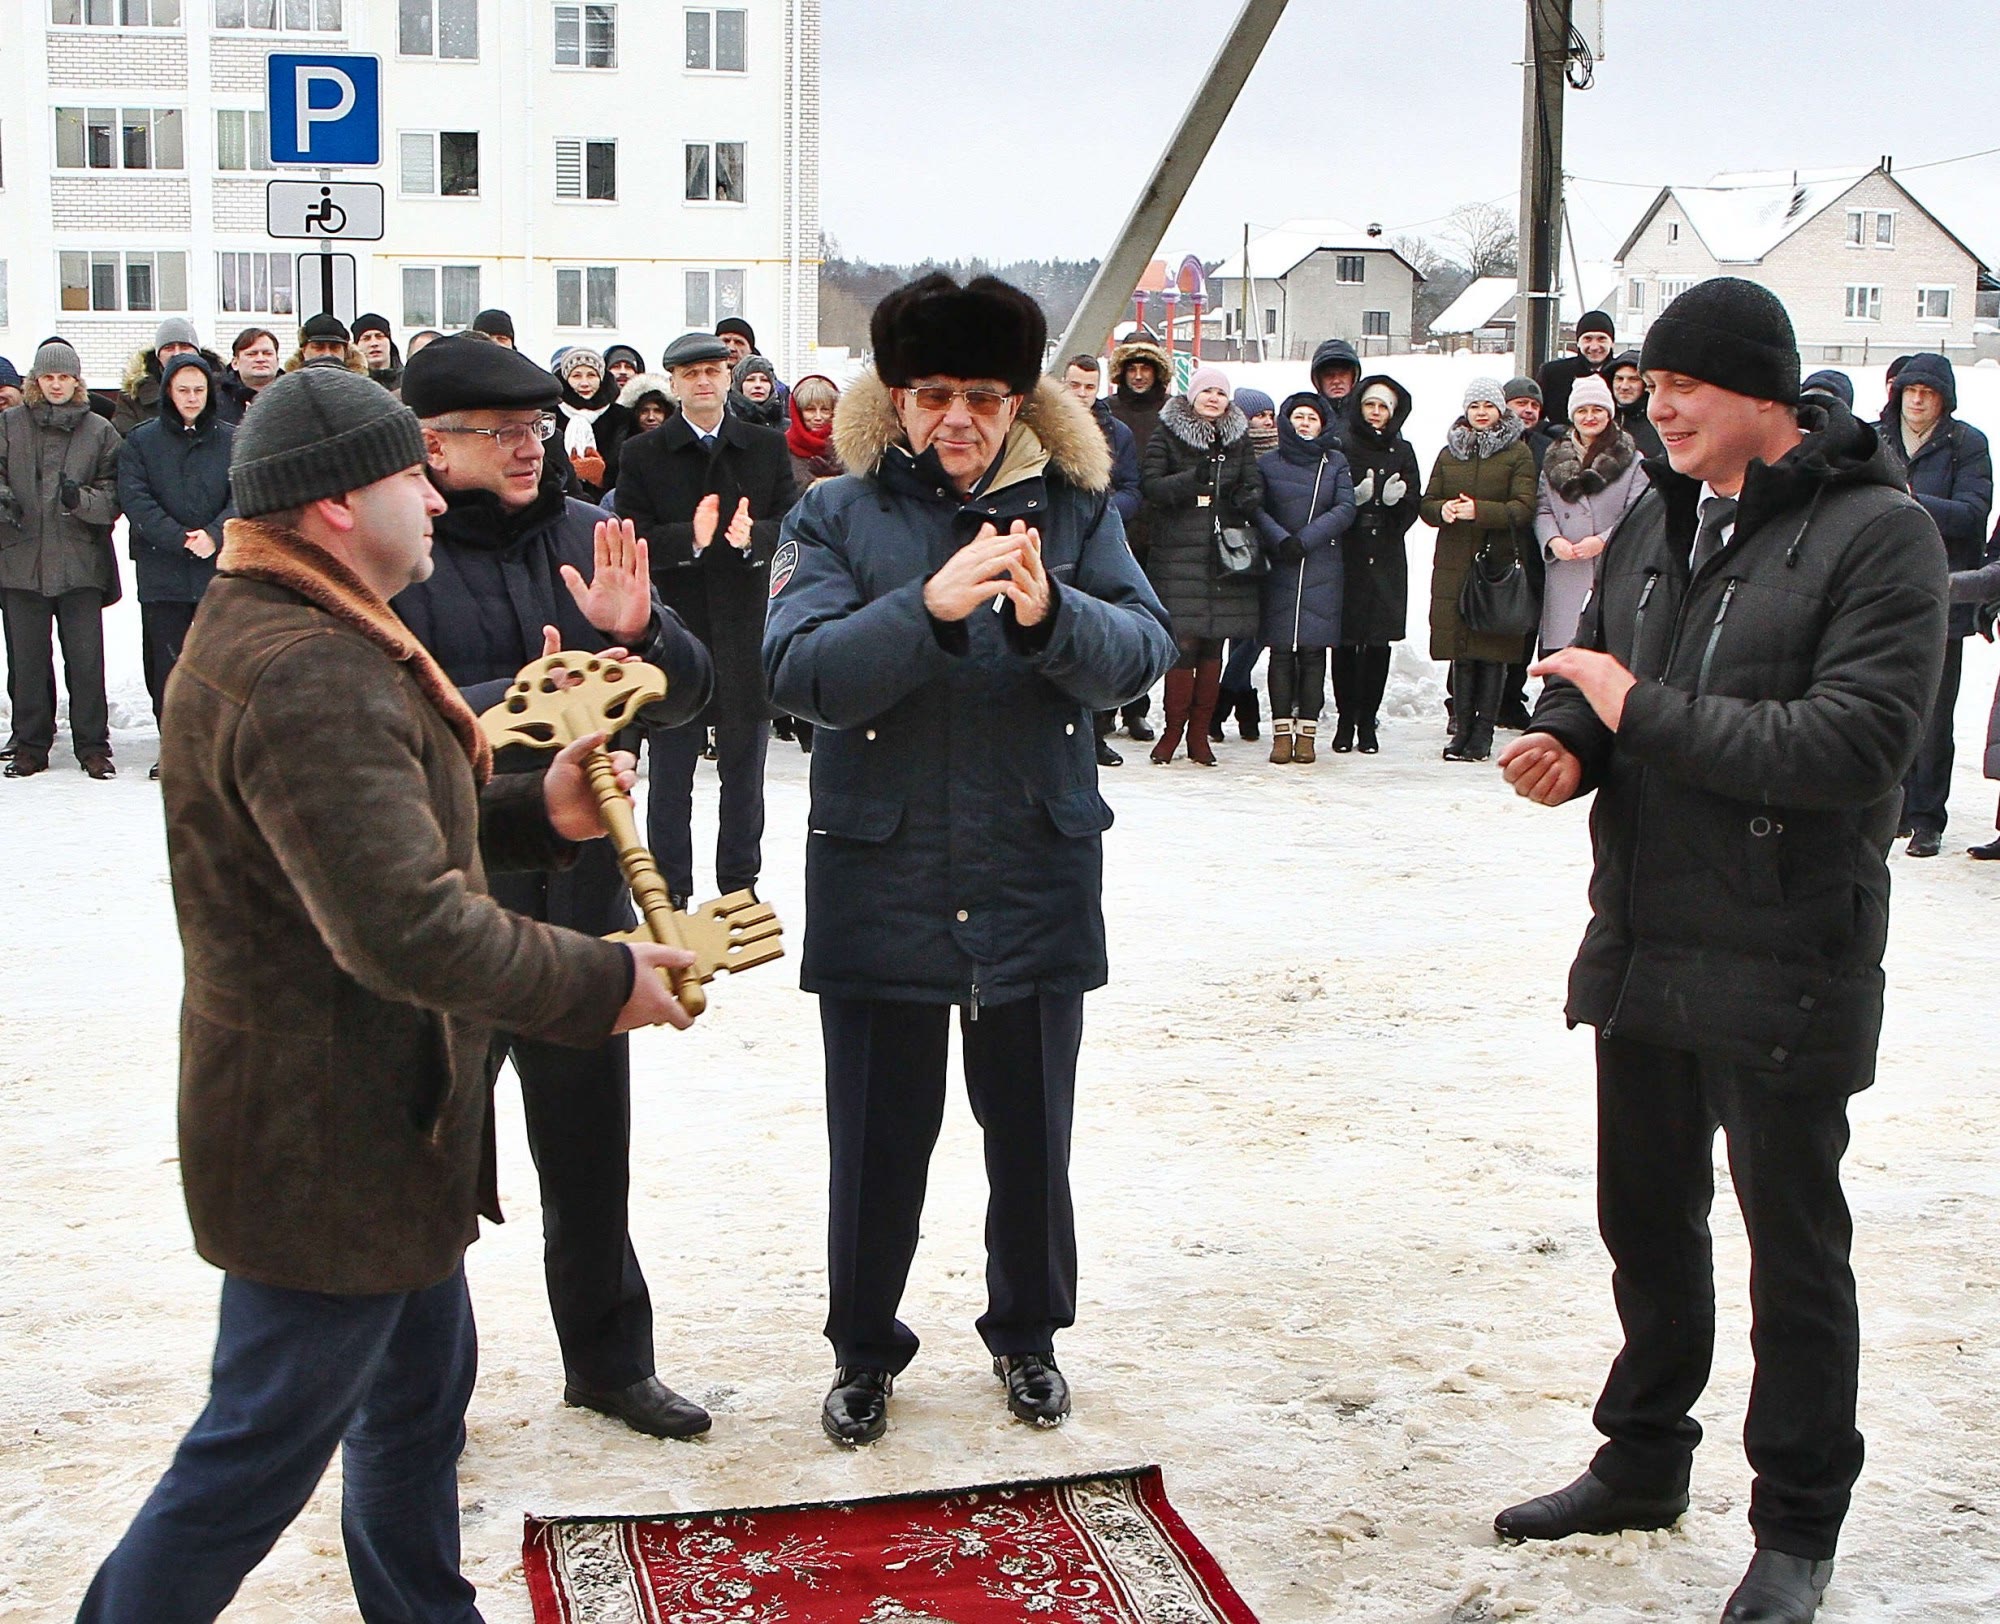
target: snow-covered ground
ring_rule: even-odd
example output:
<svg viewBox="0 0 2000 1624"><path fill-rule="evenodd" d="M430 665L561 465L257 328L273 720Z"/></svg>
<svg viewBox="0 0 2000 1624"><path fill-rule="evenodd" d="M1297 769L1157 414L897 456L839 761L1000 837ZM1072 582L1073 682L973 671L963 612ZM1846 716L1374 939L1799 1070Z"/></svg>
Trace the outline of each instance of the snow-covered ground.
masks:
<svg viewBox="0 0 2000 1624"><path fill-rule="evenodd" d="M1749 1373L1742 1234L1719 1169L1720 1338L1692 1513L1674 1534L1508 1549L1489 1533L1498 1506L1569 1480L1595 1446L1588 1409L1616 1341L1606 1264L1595 1235L1589 1034L1563 1029L1561 979L1584 918L1585 811L1520 804L1490 767L1448 765L1421 643L1405 659L1382 755L1279 770L1232 741L1217 772L1131 764L1104 776L1120 822L1106 840L1114 983L1090 1001L1074 1168L1084 1261L1079 1323L1060 1350L1079 1396L1071 1425L1044 1435L1009 1422L971 1326L983 1303L978 1138L962 1106L949 1113L906 1313L927 1344L899 1389L889 1438L863 1454L839 1453L819 1434L825 1157L816 1013L785 963L719 985L697 1031L635 1039L634 1230L655 1294L662 1376L717 1412L700 1444L655 1443L559 1403L560 1372L541 1284L537 1204L515 1089L502 1083L502 1188L510 1218L470 1254L484 1355L463 1471L466 1559L492 1624L530 1617L518 1561L521 1513L645 1512L878 1493L1160 1461L1176 1502L1267 1624L1471 1624L1484 1619L1712 1619L1750 1552L1739 1429ZM0 790L0 1097L8 1284L0 1296L0 1618L65 1618L203 1400L218 1277L191 1254L173 1157L178 966L147 734L119 733L120 779L93 785L70 764ZM1850 1175L1864 1316L1862 1419L1870 1450L1826 1618L1830 1624L1969 1624L2000 1612L2000 1112L1989 1065L1998 873L1961 855L1993 826L1977 756L2000 659L1980 641L1968 645L1953 826L1937 862L1897 861L1889 1016L1877 1088L1857 1099ZM336 1470L229 1615L260 1624L353 1619L340 1550ZM806 759L774 746L766 894L799 929ZM1471 361L1397 358L1420 399L1416 445L1427 466ZM111 633L126 717L135 719L136 617L120 606ZM2000 372L1967 375L1964 416L2000 428ZM1420 617L1430 532L1417 529L1413 597Z"/></svg>

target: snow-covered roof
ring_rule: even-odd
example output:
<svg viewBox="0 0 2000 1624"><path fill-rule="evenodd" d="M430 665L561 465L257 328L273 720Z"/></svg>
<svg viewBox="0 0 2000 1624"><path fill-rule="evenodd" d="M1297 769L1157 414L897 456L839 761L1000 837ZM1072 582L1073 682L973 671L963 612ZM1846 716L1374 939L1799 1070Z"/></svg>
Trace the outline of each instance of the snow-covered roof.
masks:
<svg viewBox="0 0 2000 1624"><path fill-rule="evenodd" d="M1294 220L1250 238L1248 259L1253 279L1280 279L1313 254L1326 249L1347 252L1395 252L1382 238L1370 238L1365 229L1343 220L1328 218ZM1210 274L1211 279L1240 279L1243 275L1244 254L1240 247Z"/></svg>
<svg viewBox="0 0 2000 1624"><path fill-rule="evenodd" d="M1513 323L1518 282L1516 277L1488 277L1474 280L1429 327L1433 334L1473 333L1491 325ZM1583 283L1580 288L1573 279L1566 279L1560 294L1561 320L1572 325L1588 310L1603 308L1617 286L1616 268L1601 262L1587 262L1582 266Z"/></svg>
<svg viewBox="0 0 2000 1624"><path fill-rule="evenodd" d="M1487 277L1476 279L1436 318L1428 324L1433 334L1472 333L1500 321L1511 321L1519 282L1516 277Z"/></svg>

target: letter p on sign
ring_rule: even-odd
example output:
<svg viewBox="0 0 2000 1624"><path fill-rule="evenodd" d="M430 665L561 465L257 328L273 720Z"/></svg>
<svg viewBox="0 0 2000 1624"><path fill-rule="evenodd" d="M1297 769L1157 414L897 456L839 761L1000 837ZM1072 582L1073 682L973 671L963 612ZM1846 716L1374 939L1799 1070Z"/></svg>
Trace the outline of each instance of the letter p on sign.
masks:
<svg viewBox="0 0 2000 1624"><path fill-rule="evenodd" d="M274 164L323 168L375 167L381 163L380 58L358 54L303 54L272 52L266 60L268 127Z"/></svg>

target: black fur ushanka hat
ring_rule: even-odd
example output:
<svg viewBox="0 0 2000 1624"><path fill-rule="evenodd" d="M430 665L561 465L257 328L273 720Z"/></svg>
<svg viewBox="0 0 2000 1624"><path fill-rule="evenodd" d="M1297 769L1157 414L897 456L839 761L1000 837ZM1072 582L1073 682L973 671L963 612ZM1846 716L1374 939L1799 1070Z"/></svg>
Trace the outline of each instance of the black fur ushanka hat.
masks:
<svg viewBox="0 0 2000 1624"><path fill-rule="evenodd" d="M934 272L893 291L878 304L871 319L871 337L877 374L890 387L905 387L916 378L1002 379L1018 394L1031 391L1042 370L1047 341L1047 323L1039 306L1028 294L994 277L981 276L961 287L948 275Z"/></svg>

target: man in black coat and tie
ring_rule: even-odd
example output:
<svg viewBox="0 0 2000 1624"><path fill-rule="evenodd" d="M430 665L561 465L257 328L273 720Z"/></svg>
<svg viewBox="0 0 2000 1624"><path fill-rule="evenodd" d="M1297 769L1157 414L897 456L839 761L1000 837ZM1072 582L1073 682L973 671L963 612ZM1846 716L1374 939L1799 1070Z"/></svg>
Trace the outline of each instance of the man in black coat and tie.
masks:
<svg viewBox="0 0 2000 1624"><path fill-rule="evenodd" d="M760 873L764 815L763 782L770 718L761 651L779 524L798 494L785 435L726 414L732 364L727 344L712 335L690 332L669 346L662 359L682 410L663 426L627 441L621 456L615 507L650 545L652 570L662 598L707 646L715 667L715 696L704 713L681 726L651 730L647 838L678 906L693 895L692 780L710 728L714 729L720 800L715 877L720 894L754 887Z"/></svg>
<svg viewBox="0 0 2000 1624"><path fill-rule="evenodd" d="M708 701L711 665L700 642L651 592L644 543L603 510L566 497L544 447L559 389L554 377L514 350L478 339L452 336L430 344L405 365L401 398L420 417L430 473L448 506L434 522L433 573L398 594L391 605L478 713L496 704L523 665L557 650L627 649L667 673L670 692L648 714L664 723L686 722ZM511 1057L521 1083L529 1146L540 1179L548 1292L565 1368L565 1402L600 1411L654 1437L690 1437L709 1429L708 1413L657 1380L650 1297L628 1227L630 1107L628 1038L616 1035L594 1050L571 1049L519 1036L503 1036L492 1065ZM554 873L495 873L490 884L497 901L528 917L602 936L631 926L630 899L609 841L585 844L573 867Z"/></svg>

